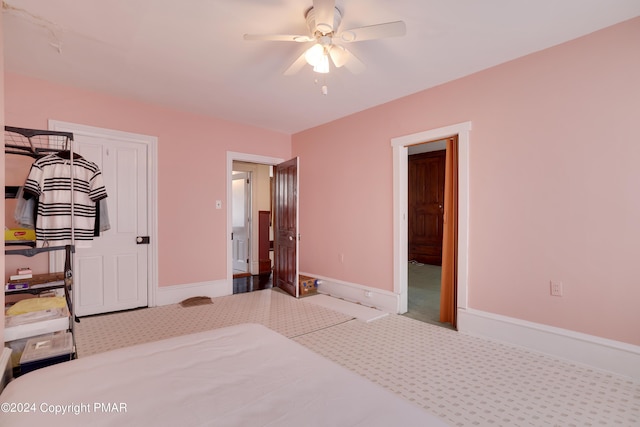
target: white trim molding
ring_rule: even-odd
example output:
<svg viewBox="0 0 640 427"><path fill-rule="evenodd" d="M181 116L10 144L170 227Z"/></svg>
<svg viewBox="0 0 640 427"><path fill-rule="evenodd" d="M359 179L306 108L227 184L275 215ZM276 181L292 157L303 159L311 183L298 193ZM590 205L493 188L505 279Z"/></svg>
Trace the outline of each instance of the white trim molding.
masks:
<svg viewBox="0 0 640 427"><path fill-rule="evenodd" d="M391 139L393 151L393 218L394 272L393 276L394 284L394 293L399 295L396 313L407 313L408 305L408 155L408 147L420 144L443 139L456 135L458 136L458 257L457 286L457 309L465 309L468 305L468 253L469 231L469 149L471 122L461 123Z"/></svg>
<svg viewBox="0 0 640 427"><path fill-rule="evenodd" d="M322 276L304 272L299 273L306 276L312 277L318 280L318 293L325 294L348 301L361 304L361 305L378 309L388 313L396 313L398 304L398 295L392 292L362 285L329 278Z"/></svg>
<svg viewBox="0 0 640 427"><path fill-rule="evenodd" d="M458 331L464 333L513 345L598 369L629 377L637 381L640 380L640 346L633 345L564 329L531 322L473 309L458 309Z"/></svg>
<svg viewBox="0 0 640 427"><path fill-rule="evenodd" d="M212 298L230 295L233 295L233 283L226 280L217 280L197 283L173 285L169 286L162 286L158 287L157 291L156 306L175 304L192 297L201 296L207 296Z"/></svg>

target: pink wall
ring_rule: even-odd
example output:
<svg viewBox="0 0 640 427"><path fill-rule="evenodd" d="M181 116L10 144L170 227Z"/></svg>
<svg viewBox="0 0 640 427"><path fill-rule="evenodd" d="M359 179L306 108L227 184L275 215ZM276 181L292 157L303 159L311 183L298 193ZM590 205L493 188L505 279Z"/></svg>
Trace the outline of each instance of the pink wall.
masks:
<svg viewBox="0 0 640 427"><path fill-rule="evenodd" d="M226 209L216 210L214 204L216 199L226 201L226 151L232 151L284 158L290 158L290 136L208 117L186 113L106 95L53 84L43 81L8 73L5 77L5 121L10 126L47 129L49 119L149 135L158 136L158 171L159 285L163 286L225 279L227 270L226 249Z"/></svg>
<svg viewBox="0 0 640 427"><path fill-rule="evenodd" d="M392 161L391 138L472 120L470 151L470 202L469 303L471 308L640 345L640 276L637 268L640 237L640 146L636 136L640 105L640 17L590 35L292 136L293 154L301 157L301 271L391 291L393 268L392 215ZM564 297L550 297L549 281L553 279L564 282Z"/></svg>
<svg viewBox="0 0 640 427"><path fill-rule="evenodd" d="M635 306L640 297L636 267L640 229L640 199L637 188L640 181L640 144L635 143L635 123L640 112L640 56L636 47L640 36L640 19L635 19L571 42L292 136L281 134L105 95L70 88L11 74L4 76L5 123L15 126L46 128L48 118L88 125L159 136L159 283L169 285L223 279L226 273L226 210L213 210L214 199L225 200L226 150L286 158L293 154L301 157L301 271L388 290L392 288L392 171L390 138L472 120L470 159L470 307L477 309L640 345L640 310ZM548 284L551 279L564 281L564 297L549 297Z"/></svg>
<svg viewBox="0 0 640 427"><path fill-rule="evenodd" d="M1 96L0 103L0 123L1 129L4 129L5 124L4 113L4 56L3 52L4 48L3 37L3 24L0 18L0 92ZM5 162L4 149L0 155L0 182L4 182L5 168ZM4 342L4 315L0 321L0 338L1 342ZM5 271L5 262L4 257L0 257L0 271ZM0 306L4 307L5 300L3 292L0 296ZM0 212L4 212L4 197L0 202ZM3 145L4 147L4 140Z"/></svg>

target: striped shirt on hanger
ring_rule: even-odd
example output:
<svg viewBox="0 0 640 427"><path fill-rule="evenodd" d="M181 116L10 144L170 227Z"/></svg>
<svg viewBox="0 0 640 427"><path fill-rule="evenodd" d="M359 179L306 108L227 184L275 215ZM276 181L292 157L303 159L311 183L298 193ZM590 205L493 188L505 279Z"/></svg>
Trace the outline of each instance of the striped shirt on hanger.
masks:
<svg viewBox="0 0 640 427"><path fill-rule="evenodd" d="M71 165L69 151L48 155L36 160L32 166L24 186L24 192L39 197L36 221L36 247L58 246L71 244L72 233L70 229L74 228L75 244L79 247L90 247L94 234L97 202L107 197L101 172L96 164L85 159L78 154L74 154L73 165L74 174L73 179L74 183L73 204L74 222L71 221Z"/></svg>

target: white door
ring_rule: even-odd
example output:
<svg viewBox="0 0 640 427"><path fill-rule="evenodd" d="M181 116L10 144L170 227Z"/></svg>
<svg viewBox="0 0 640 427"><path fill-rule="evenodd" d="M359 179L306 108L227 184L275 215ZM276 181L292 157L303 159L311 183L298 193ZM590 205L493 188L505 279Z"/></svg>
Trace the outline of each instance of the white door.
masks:
<svg viewBox="0 0 640 427"><path fill-rule="evenodd" d="M102 173L107 193L107 203L110 228L92 241L91 248L76 248L73 271L73 306L76 316L96 314L148 306L148 269L149 255L148 196L147 175L148 144L124 137L119 137L117 132L100 134L99 130L88 132L78 132L73 129L62 129L74 132L73 150L98 165Z"/></svg>
<svg viewBox="0 0 640 427"><path fill-rule="evenodd" d="M249 218L251 213L250 200L250 173L246 172L234 172L232 179L232 228L233 238L232 257L234 274L239 272L244 273L249 272L249 255L250 245L249 241L250 229L250 222Z"/></svg>

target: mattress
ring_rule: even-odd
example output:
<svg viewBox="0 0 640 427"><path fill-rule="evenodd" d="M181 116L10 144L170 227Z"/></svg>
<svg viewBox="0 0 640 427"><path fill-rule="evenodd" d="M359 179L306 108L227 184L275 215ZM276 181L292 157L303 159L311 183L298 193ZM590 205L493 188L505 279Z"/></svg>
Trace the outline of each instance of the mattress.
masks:
<svg viewBox="0 0 640 427"><path fill-rule="evenodd" d="M444 422L416 405L261 325L244 324L110 351L48 367L27 374L11 382L0 396L2 412L0 417L2 426L144 426L148 425L173 426L446 426Z"/></svg>

